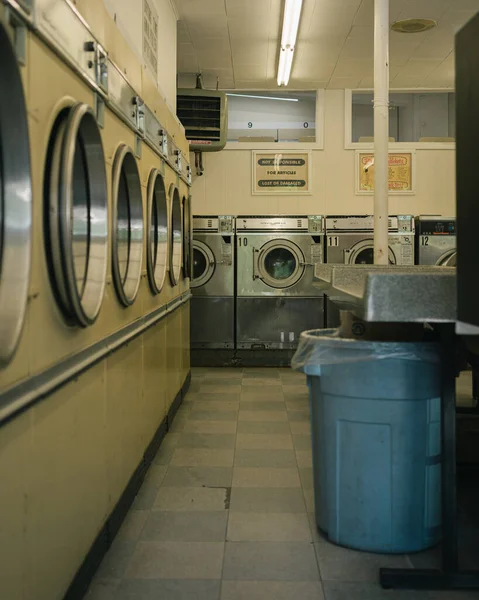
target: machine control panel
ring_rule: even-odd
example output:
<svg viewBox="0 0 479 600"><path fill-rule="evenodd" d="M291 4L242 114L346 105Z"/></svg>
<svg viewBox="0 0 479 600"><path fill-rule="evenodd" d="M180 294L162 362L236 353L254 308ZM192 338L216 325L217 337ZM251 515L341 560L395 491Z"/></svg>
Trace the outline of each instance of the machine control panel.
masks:
<svg viewBox="0 0 479 600"><path fill-rule="evenodd" d="M326 231L374 231L374 217L371 215L360 215L358 216L330 216L326 217ZM397 216L389 216L388 221L388 228L390 232L407 233L414 233L414 217L410 215L399 215Z"/></svg>
<svg viewBox="0 0 479 600"><path fill-rule="evenodd" d="M236 230L261 231L277 231L308 232L314 234L320 234L324 229L324 218L321 216L294 216L284 215L270 216L238 216L236 219Z"/></svg>
<svg viewBox="0 0 479 600"><path fill-rule="evenodd" d="M324 225L324 219L322 216L316 215L318 216L309 216L308 219L308 229L309 233L315 234L319 234L323 232L324 228L323 223Z"/></svg>
<svg viewBox="0 0 479 600"><path fill-rule="evenodd" d="M193 230L198 231L208 231L221 234L230 234L234 232L234 216L217 216L199 215L197 216L193 216Z"/></svg>
<svg viewBox="0 0 479 600"><path fill-rule="evenodd" d="M443 236L456 236L456 223L455 219L418 219L417 230L419 235L425 235L432 236L436 235Z"/></svg>

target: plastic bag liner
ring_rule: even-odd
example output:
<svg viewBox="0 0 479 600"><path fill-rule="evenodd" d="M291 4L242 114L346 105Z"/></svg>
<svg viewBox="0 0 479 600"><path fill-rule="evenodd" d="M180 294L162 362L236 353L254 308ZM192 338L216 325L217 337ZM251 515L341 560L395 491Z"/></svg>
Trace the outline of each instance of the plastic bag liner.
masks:
<svg viewBox="0 0 479 600"><path fill-rule="evenodd" d="M297 350L292 359L291 366L294 370L303 372L309 375L320 375L321 366L391 359L435 363L440 362L439 344L432 342L413 342L367 341L340 337L338 329L320 329L306 331L301 333Z"/></svg>

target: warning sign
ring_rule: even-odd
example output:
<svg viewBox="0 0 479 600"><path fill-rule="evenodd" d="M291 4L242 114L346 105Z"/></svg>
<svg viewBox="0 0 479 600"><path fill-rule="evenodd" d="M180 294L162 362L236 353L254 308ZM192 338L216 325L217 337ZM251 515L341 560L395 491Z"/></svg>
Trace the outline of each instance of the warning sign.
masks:
<svg viewBox="0 0 479 600"><path fill-rule="evenodd" d="M157 11L152 0L143 0L143 57L146 64L155 76L158 77L158 24L159 20Z"/></svg>
<svg viewBox="0 0 479 600"><path fill-rule="evenodd" d="M275 194L282 193L295 195L298 194L311 194L309 169L310 161L310 156L308 152L291 152L287 153L261 152L253 152L253 194L263 194L268 193Z"/></svg>

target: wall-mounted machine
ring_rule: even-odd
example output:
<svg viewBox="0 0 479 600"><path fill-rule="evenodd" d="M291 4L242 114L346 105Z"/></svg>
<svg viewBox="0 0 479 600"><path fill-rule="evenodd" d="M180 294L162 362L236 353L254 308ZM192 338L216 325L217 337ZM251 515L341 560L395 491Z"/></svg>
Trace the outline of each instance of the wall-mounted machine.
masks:
<svg viewBox="0 0 479 600"><path fill-rule="evenodd" d="M329 263L350 264L374 264L374 217L369 215L360 216L326 216L326 254L325 261ZM415 224L414 217L409 215L389 216L389 245L388 252L390 265L414 265L414 238ZM339 310L330 299L326 297L325 308L325 327L334 328L339 326Z"/></svg>
<svg viewBox="0 0 479 600"><path fill-rule="evenodd" d="M421 216L416 218L416 261L418 265L425 265L456 266L456 222L454 218L430 216Z"/></svg>
<svg viewBox="0 0 479 600"><path fill-rule="evenodd" d="M191 349L234 349L234 216L193 216L193 252L192 265L193 275L191 285L193 296L191 307Z"/></svg>
<svg viewBox="0 0 479 600"><path fill-rule="evenodd" d="M238 216L236 220L237 246L237 349L280 350L290 350L296 348L299 335L303 330L321 327L323 322L323 296L313 284L314 264L323 262L324 234L324 218L320 216Z"/></svg>

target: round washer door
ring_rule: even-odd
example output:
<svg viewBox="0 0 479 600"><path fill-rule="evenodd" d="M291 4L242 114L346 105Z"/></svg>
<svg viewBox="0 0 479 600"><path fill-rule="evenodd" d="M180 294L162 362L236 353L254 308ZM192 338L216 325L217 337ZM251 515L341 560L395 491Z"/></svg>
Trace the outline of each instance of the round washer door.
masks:
<svg viewBox="0 0 479 600"><path fill-rule="evenodd" d="M190 200L188 196L183 196L182 201L183 227L183 274L185 278L191 278L191 227L190 204Z"/></svg>
<svg viewBox="0 0 479 600"><path fill-rule="evenodd" d="M140 286L143 252L144 228L141 182L137 162L132 150L127 145L121 144L116 152L113 164L112 233L112 263L113 279L119 300L125 307L130 306L135 300Z"/></svg>
<svg viewBox="0 0 479 600"><path fill-rule="evenodd" d="M183 230L181 203L179 192L177 187L171 184L169 192L171 205L171 220L170 239L169 266L170 278L172 286L176 286L179 282L181 271L183 256L183 237L182 228Z"/></svg>
<svg viewBox="0 0 479 600"><path fill-rule="evenodd" d="M51 134L45 169L46 251L56 297L67 322L72 325L85 327L92 324L97 318L104 295L108 258L108 202L105 166L101 135L93 111L87 104L78 103L60 112Z"/></svg>
<svg viewBox="0 0 479 600"><path fill-rule="evenodd" d="M436 264L440 266L455 267L456 267L457 253L458 252L454 249L443 254L438 260Z"/></svg>
<svg viewBox="0 0 479 600"><path fill-rule="evenodd" d="M350 265L357 264L374 264L374 244L372 240L368 239L357 243L351 248L345 252L345 263ZM396 259L391 247L388 248L389 264L394 266L396 263Z"/></svg>
<svg viewBox="0 0 479 600"><path fill-rule="evenodd" d="M150 173L148 185L148 206L147 237L147 266L149 282L153 294L158 294L162 290L166 274L167 266L168 238L168 221L167 198L164 180L162 176L158 170L154 168Z"/></svg>
<svg viewBox="0 0 479 600"><path fill-rule="evenodd" d="M205 285L210 280L214 273L215 269L215 263L214 254L207 244L198 240L194 240L192 245L193 247L193 257L192 261L193 271L191 285L192 288L196 288Z"/></svg>
<svg viewBox="0 0 479 600"><path fill-rule="evenodd" d="M298 282L301 278L305 270L303 253L297 245L288 240L279 239L281 240L272 240L263 245L259 250L254 249L255 271L255 276L260 278L263 282L271 287L279 289L290 287Z"/></svg>
<svg viewBox="0 0 479 600"><path fill-rule="evenodd" d="M30 167L29 140L26 108L21 77L15 53L6 30L0 22L0 87L3 91L0 95L0 307L0 366L6 365L13 356L21 335L27 304L30 270L32 212L32 185Z"/></svg>

